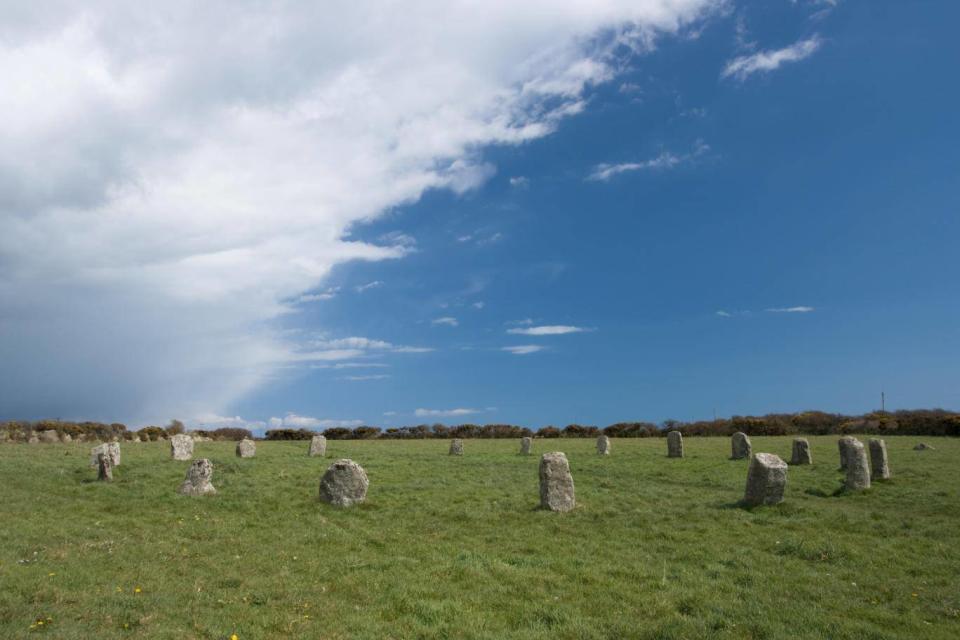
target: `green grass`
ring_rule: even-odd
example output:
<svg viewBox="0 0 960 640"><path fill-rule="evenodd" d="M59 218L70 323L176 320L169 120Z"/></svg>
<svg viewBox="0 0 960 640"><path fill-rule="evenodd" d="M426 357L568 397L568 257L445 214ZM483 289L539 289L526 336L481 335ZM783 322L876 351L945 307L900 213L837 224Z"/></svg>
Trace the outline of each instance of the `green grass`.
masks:
<svg viewBox="0 0 960 640"><path fill-rule="evenodd" d="M518 457L518 440L466 441L464 458L447 456L448 441L330 441L326 460L306 457L308 443L258 443L256 459L236 459L233 443L198 443L194 454L214 460L217 497L187 498L174 493L189 463L171 461L166 444L126 444L112 484L95 483L96 471L87 467L90 445L0 445L0 638L227 638L235 632L241 640L284 638L851 638L960 638L960 440L926 438L937 450L913 452L917 438L887 438L894 478L858 495L834 495L841 483L835 437L810 438L815 466L790 468L785 503L749 511L735 506L744 489L747 461L730 461L727 438L687 438L685 459L666 459L666 440L614 439L610 458L597 457L592 440L535 440L534 453L561 449L569 456L579 504L569 515L538 511L538 456ZM318 480L331 460L348 456L364 466L372 483L366 504L344 511L317 501ZM789 457L791 438L756 438L753 449Z"/></svg>

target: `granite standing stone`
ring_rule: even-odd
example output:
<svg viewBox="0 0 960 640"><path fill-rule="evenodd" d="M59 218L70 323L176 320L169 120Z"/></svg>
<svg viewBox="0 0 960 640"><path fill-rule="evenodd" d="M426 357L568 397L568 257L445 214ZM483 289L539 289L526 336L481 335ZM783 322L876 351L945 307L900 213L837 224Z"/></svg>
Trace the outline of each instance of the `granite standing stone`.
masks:
<svg viewBox="0 0 960 640"><path fill-rule="evenodd" d="M319 496L322 501L336 506L347 507L364 501L366 496L369 483L366 473L360 465L348 459L341 459L334 462L327 470L321 479L319 487Z"/></svg>
<svg viewBox="0 0 960 640"><path fill-rule="evenodd" d="M94 468L98 468L98 455L105 452L110 458L111 466L114 467L120 466L121 462L121 450L119 444L110 442L101 444L91 449L91 461L90 466Z"/></svg>
<svg viewBox="0 0 960 640"><path fill-rule="evenodd" d="M682 458L684 457L682 432L676 431L672 431L667 434L668 456L670 458Z"/></svg>
<svg viewBox="0 0 960 640"><path fill-rule="evenodd" d="M308 455L311 457L325 457L326 449L327 442L325 436L321 435L314 435L311 440Z"/></svg>
<svg viewBox="0 0 960 640"><path fill-rule="evenodd" d="M610 440L608 436L603 435L597 438L596 445L597 453L601 455L610 455L611 445Z"/></svg>
<svg viewBox="0 0 960 640"><path fill-rule="evenodd" d="M251 458L255 456L256 450L256 445L254 441L247 438L245 438L236 444L236 456L242 458Z"/></svg>
<svg viewBox="0 0 960 640"><path fill-rule="evenodd" d="M540 498L541 508L557 512L569 512L575 507L575 494L574 483L565 454L561 452L551 452L542 455L539 468Z"/></svg>
<svg viewBox="0 0 960 640"><path fill-rule="evenodd" d="M810 451L810 446L808 440L804 438L795 438L793 441L792 455L790 463L792 465L808 465L812 464L812 457Z"/></svg>
<svg viewBox="0 0 960 640"><path fill-rule="evenodd" d="M98 465L98 480L106 482L113 481L112 471L111 456L107 453L100 453L97 455Z"/></svg>
<svg viewBox="0 0 960 640"><path fill-rule="evenodd" d="M844 487L847 491L858 491L868 489L871 485L869 465L866 450L862 442L856 439L852 438L847 442L845 455L846 461L846 476Z"/></svg>
<svg viewBox="0 0 960 640"><path fill-rule="evenodd" d="M186 473L185 479L178 489L179 494L191 496L197 496L212 495L216 493L216 490L212 484L213 465L209 459L198 459L191 464Z"/></svg>
<svg viewBox="0 0 960 640"><path fill-rule="evenodd" d="M189 460L193 457L194 443L193 439L184 434L178 434L170 437L171 455L174 460Z"/></svg>
<svg viewBox="0 0 960 640"><path fill-rule="evenodd" d="M520 455L530 455L532 447L532 437L524 437L521 439L520 450Z"/></svg>
<svg viewBox="0 0 960 640"><path fill-rule="evenodd" d="M777 455L766 453L757 453L752 456L748 470L747 483L743 502L748 506L772 505L782 502L787 478L787 464Z"/></svg>
<svg viewBox="0 0 960 640"><path fill-rule="evenodd" d="M463 441L460 439L452 439L450 443L449 451L449 455L462 456L463 454Z"/></svg>
<svg viewBox="0 0 960 640"><path fill-rule="evenodd" d="M885 480L891 477L888 461L888 456L885 441L881 439L869 439L870 459L872 469L871 476L871 480Z"/></svg>
<svg viewBox="0 0 960 640"><path fill-rule="evenodd" d="M752 451L752 445L748 436L742 432L737 432L732 435L731 442L731 451L732 449L731 459L735 460L740 459L750 458Z"/></svg>
<svg viewBox="0 0 960 640"><path fill-rule="evenodd" d="M41 442L49 444L59 443L60 439L58 434L56 430L45 430L40 432L40 438Z"/></svg>
<svg viewBox="0 0 960 640"><path fill-rule="evenodd" d="M849 436L843 436L838 441L838 447L840 459L840 470L846 470L848 465L848 456L852 442L857 442L856 438Z"/></svg>

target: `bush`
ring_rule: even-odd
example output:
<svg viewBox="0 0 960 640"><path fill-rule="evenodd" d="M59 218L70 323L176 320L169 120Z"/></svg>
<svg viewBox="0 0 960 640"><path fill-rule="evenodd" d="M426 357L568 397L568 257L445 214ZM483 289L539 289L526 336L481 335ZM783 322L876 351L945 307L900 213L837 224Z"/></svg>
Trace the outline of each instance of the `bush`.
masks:
<svg viewBox="0 0 960 640"><path fill-rule="evenodd" d="M304 429L276 429L272 430L267 430L265 434L265 440L310 440L317 433Z"/></svg>

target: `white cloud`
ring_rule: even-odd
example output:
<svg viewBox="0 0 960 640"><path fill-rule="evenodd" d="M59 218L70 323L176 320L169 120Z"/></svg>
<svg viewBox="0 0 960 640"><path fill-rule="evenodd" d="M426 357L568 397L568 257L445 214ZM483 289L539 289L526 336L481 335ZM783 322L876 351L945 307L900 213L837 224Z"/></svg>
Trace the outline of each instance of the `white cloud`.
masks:
<svg viewBox="0 0 960 640"><path fill-rule="evenodd" d="M483 309L486 305L486 303L482 301L478 301L471 304L472 307L479 310Z"/></svg>
<svg viewBox="0 0 960 640"><path fill-rule="evenodd" d="M765 311L775 313L807 313L812 312L816 309L814 307L806 306L792 306L794 307L776 308L771 308L765 309Z"/></svg>
<svg viewBox="0 0 960 640"><path fill-rule="evenodd" d="M350 428L363 425L365 421L357 420L319 419L311 416L304 416L293 413L289 413L283 418L273 417L268 421L269 427L275 429L282 428L301 429L320 429L342 427Z"/></svg>
<svg viewBox="0 0 960 640"><path fill-rule="evenodd" d="M340 289L340 287L331 287L322 292L311 294L304 294L298 297L298 302L302 303L306 303L318 301L322 301L332 299L336 296Z"/></svg>
<svg viewBox="0 0 960 640"><path fill-rule="evenodd" d="M799 41L789 46L779 50L763 51L735 58L727 63L721 75L722 78L732 77L740 81L744 80L752 74L768 72L778 69L781 65L786 63L800 61L810 56L820 48L822 42L818 34L808 39Z"/></svg>
<svg viewBox="0 0 960 640"><path fill-rule="evenodd" d="M431 320L431 324L435 326L444 326L457 327L459 323L457 319L449 316L445 316Z"/></svg>
<svg viewBox="0 0 960 640"><path fill-rule="evenodd" d="M524 326L528 326L534 324L534 320L531 318L525 318L520 320L510 321L503 323L507 325Z"/></svg>
<svg viewBox="0 0 960 640"><path fill-rule="evenodd" d="M336 370L362 368L389 368L391 365L385 363L369 362L345 362L347 363L325 364L317 364L311 365L311 369L332 369Z"/></svg>
<svg viewBox="0 0 960 640"><path fill-rule="evenodd" d="M452 417L482 413L483 409L464 408L446 409L433 409L417 408L413 414L417 417Z"/></svg>
<svg viewBox="0 0 960 640"><path fill-rule="evenodd" d="M560 335L585 332L590 331L590 329L575 326L561 325L544 325L542 326L536 326L521 328L514 328L506 330L508 334L535 336Z"/></svg>
<svg viewBox="0 0 960 640"><path fill-rule="evenodd" d="M4 15L0 49L0 283L0 379L0 403L9 415L78 415L97 419L151 420L225 409L291 365L311 360L297 340L279 330L277 320L324 282L334 267L350 260L382 261L406 256L413 245L398 235L367 243L351 237L352 229L437 188L461 194L485 182L495 171L482 156L486 146L519 144L550 134L566 117L583 110L590 88L613 77L622 66L622 50L649 51L660 33L676 33L722 0L641 0L444 3L423 1L346 3L124 3L91 1L49 9L35 3Z"/></svg>
<svg viewBox="0 0 960 640"><path fill-rule="evenodd" d="M731 313L724 310L718 310L720 311L716 311L716 315L722 317L729 318L733 316Z"/></svg>
<svg viewBox="0 0 960 640"><path fill-rule="evenodd" d="M377 280L365 284L359 285L354 288L357 293L362 293L370 289L382 287L385 283L381 281Z"/></svg>
<svg viewBox="0 0 960 640"><path fill-rule="evenodd" d="M698 139L690 153L678 154L666 151L651 159L640 162L631 162L614 164L602 163L595 166L593 171L586 179L590 181L606 182L616 175L627 172L671 169L683 164L691 162L710 151L710 146Z"/></svg>
<svg viewBox="0 0 960 640"><path fill-rule="evenodd" d="M248 421L239 416L223 416L207 413L209 414L201 414L185 421L188 427L194 429L212 430L222 428L242 428L254 430L265 428L265 423L261 421Z"/></svg>
<svg viewBox="0 0 960 640"><path fill-rule="evenodd" d="M529 178L522 176L516 176L509 178L510 187L519 188L525 188L529 186L530 182Z"/></svg>
<svg viewBox="0 0 960 640"><path fill-rule="evenodd" d="M502 347L501 350L517 355L525 355L535 353L544 350L546 347L539 345L518 345L514 346L510 346Z"/></svg>
<svg viewBox="0 0 960 640"><path fill-rule="evenodd" d="M366 381L381 380L390 378L391 376L387 374L376 374L372 375L362 375L344 376L342 379L349 381Z"/></svg>

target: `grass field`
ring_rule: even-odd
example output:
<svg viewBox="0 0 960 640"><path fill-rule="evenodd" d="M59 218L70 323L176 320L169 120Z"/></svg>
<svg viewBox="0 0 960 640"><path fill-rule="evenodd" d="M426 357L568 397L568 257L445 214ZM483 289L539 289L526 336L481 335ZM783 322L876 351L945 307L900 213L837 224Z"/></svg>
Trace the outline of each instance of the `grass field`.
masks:
<svg viewBox="0 0 960 640"><path fill-rule="evenodd" d="M815 465L790 468L785 503L749 511L735 506L743 492L748 461L730 461L727 438L687 438L685 459L667 459L665 439L616 439L609 458L597 457L592 440L537 440L533 452L566 451L576 483L578 508L567 515L538 511L538 455L518 457L518 440L467 440L464 458L447 456L448 441L330 441L327 459L307 458L308 442L259 442L256 459L236 459L233 443L197 443L194 455L214 460L217 497L187 498L174 493L189 463L171 461L166 443L126 444L113 484L95 483L96 471L87 467L90 445L0 445L0 637L193 639L352 638L959 638L960 630L960 440L926 438L937 450L912 451L921 438L887 438L893 478L860 495L834 495L841 482L835 437L810 438ZM343 511L317 501L318 480L331 459L350 457L364 466L372 483L366 504ZM754 449L789 457L791 438L755 438Z"/></svg>

